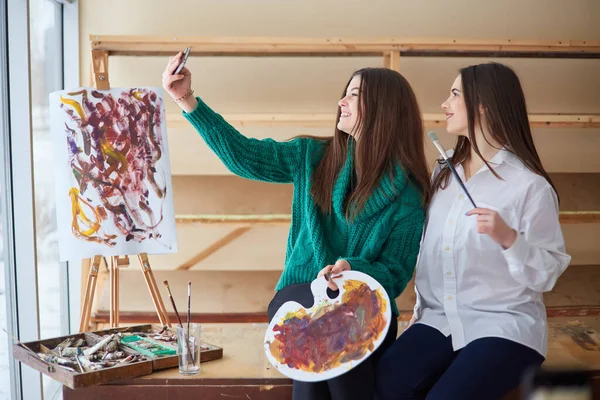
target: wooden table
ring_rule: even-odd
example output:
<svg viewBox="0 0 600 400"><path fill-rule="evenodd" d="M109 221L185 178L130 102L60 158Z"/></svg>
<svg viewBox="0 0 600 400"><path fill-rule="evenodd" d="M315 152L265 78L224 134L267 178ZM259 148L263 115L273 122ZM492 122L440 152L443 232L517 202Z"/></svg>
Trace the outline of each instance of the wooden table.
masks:
<svg viewBox="0 0 600 400"><path fill-rule="evenodd" d="M252 399L278 400L291 398L291 381L274 369L266 359L263 348L263 341L267 324L260 323L256 324L203 324L201 333L203 341L223 347L223 358L201 364L200 374L191 377L181 375L176 367L145 376L111 384L76 390L63 387L63 399L110 400L125 399L130 400L145 399L201 399L205 400Z"/></svg>
<svg viewBox="0 0 600 400"><path fill-rule="evenodd" d="M223 359L201 363L201 371L197 376L189 377L180 375L176 367L139 378L74 391L65 387L62 392L64 400L82 399L91 400L112 400L125 399L130 400L196 398L206 400L246 399L257 400L284 400L291 399L291 381L282 375L269 364L264 354L263 341L266 324L238 324L205 324L202 328L202 340L223 347ZM600 318L550 318L549 353L545 366L551 368L582 368L600 372ZM513 393L510 399L519 399L517 393ZM595 379L595 386L599 385L600 381Z"/></svg>

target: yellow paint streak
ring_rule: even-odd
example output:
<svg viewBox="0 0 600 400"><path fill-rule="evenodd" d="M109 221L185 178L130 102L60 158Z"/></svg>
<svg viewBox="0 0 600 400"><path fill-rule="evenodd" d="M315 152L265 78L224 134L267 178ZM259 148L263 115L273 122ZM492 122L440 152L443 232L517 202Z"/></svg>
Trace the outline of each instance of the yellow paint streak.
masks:
<svg viewBox="0 0 600 400"><path fill-rule="evenodd" d="M142 98L141 93L140 91L137 91L133 92L133 97L138 100L141 101L143 100L143 96Z"/></svg>
<svg viewBox="0 0 600 400"><path fill-rule="evenodd" d="M69 192L69 196L71 201L72 211L72 227L75 231L88 238L97 233L100 228L100 215L94 207L79 196L79 189L72 187ZM83 210L82 204L90 209L96 221L89 219ZM83 231L79 225L80 220L84 224L89 228Z"/></svg>
<svg viewBox="0 0 600 400"><path fill-rule="evenodd" d="M60 96L60 100L63 104L68 105L74 108L75 110L79 115L82 120L85 121L86 119L85 115L81 106L79 102L75 100L71 99L63 98L65 97Z"/></svg>

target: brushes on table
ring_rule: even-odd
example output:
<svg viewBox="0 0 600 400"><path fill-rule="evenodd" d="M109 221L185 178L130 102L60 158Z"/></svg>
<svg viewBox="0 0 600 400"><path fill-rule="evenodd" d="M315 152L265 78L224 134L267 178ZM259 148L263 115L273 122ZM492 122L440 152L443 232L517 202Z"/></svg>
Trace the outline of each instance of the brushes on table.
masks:
<svg viewBox="0 0 600 400"><path fill-rule="evenodd" d="M436 133L432 131L427 133L428 137L432 140L434 145L444 159L446 163L464 192L470 201L474 208L478 208L477 207L461 179L452 162L447 155L445 151L439 142Z"/></svg>
<svg viewBox="0 0 600 400"><path fill-rule="evenodd" d="M177 310L176 305L173 298L172 294L170 290L169 285L167 280L163 281L163 282L167 289L169 296L171 302L178 321L181 328L183 329L183 327L181 319Z"/></svg>
<svg viewBox="0 0 600 400"><path fill-rule="evenodd" d="M176 307L175 302L173 297L167 280L163 281L163 282L166 287L177 319L183 335L186 339L186 343L185 347L187 348L189 360L193 363L194 358L193 358L190 346L189 326L190 318L190 309L191 287L191 282L188 283L188 323L187 336L183 325Z"/></svg>

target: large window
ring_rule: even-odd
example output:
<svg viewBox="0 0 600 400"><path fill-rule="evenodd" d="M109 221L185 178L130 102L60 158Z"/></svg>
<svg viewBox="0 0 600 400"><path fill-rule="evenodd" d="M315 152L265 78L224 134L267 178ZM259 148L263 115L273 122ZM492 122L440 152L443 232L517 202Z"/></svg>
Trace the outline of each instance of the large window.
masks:
<svg viewBox="0 0 600 400"><path fill-rule="evenodd" d="M8 54L6 28L7 24L6 2L0 1L0 327L9 333L13 332L11 318L7 311L11 308L11 298L7 296L7 290L10 285L9 269L7 259L7 248L11 234L9 228L10 224L9 205L11 196L9 164L8 149L9 144L8 137L8 94L6 89L8 85ZM12 399L12 388L14 380L14 369L9 361L9 346L11 338L2 331L0 335L0 399Z"/></svg>
<svg viewBox="0 0 600 400"><path fill-rule="evenodd" d="M35 225L40 333L41 339L60 336L64 332L65 320L61 314L61 293L66 293L66 290L61 291L61 266L58 260L58 248L55 210L54 171L52 144L49 126L49 118L48 97L51 92L62 89L63 62L62 51L62 4L49 0L29 0L31 91L31 103L34 187L35 198ZM53 399L61 388L56 382L44 376L44 398Z"/></svg>
<svg viewBox="0 0 600 400"><path fill-rule="evenodd" d="M67 43L68 55L68 62L77 64L77 4L72 1L44 0L0 0L0 240L0 327L24 342L69 334L69 289L66 264L59 262L56 228L52 141L49 125L48 97L51 92L62 89L65 64L64 20L67 10L70 35L74 41ZM11 339L0 331L0 387L0 400L12 398L32 400L61 398L61 384L44 376L42 380L39 373L12 360L10 356ZM68 82L74 86L79 82Z"/></svg>
<svg viewBox="0 0 600 400"><path fill-rule="evenodd" d="M7 309L6 286L5 278L6 274L5 261L5 246L7 218L6 211L6 202L5 198L9 195L3 181L0 181L0 261L0 326L7 331L11 331L7 327L8 318L7 317ZM0 332L0 336L3 340L0 340L0 399L11 399L11 375L9 367L9 339L4 337L4 332ZM0 142L0 154L4 154L4 145ZM0 125L0 135L4 136L5 133ZM2 74L2 69L0 66L0 74ZM6 165L3 161L1 165ZM0 122L3 120L0 117Z"/></svg>

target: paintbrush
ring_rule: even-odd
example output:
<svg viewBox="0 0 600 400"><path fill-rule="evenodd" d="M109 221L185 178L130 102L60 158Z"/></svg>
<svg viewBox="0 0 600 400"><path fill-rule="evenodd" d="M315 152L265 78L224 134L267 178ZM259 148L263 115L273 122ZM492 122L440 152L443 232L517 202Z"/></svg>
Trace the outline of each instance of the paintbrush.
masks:
<svg viewBox="0 0 600 400"><path fill-rule="evenodd" d="M188 300L187 319L187 324L188 338L190 333L190 329L191 309L191 282L192 281L188 282Z"/></svg>
<svg viewBox="0 0 600 400"><path fill-rule="evenodd" d="M177 310L176 305L173 298L172 294L170 290L169 285L167 280L166 280L163 282L166 287L175 313L179 323L180 326L183 330L183 327L181 319Z"/></svg>
<svg viewBox="0 0 600 400"><path fill-rule="evenodd" d="M437 149L443 158L466 195L475 209L477 207L461 179L452 162L447 155L445 151L439 142L436 133L431 131L426 134L433 142L434 145Z"/></svg>
<svg viewBox="0 0 600 400"><path fill-rule="evenodd" d="M187 331L188 345L188 349L191 350L190 347L189 342L191 341L190 334L190 325L191 313L190 315L191 309L191 281L189 281L188 284L188 299L187 320ZM189 360L192 364L194 362L193 358Z"/></svg>
<svg viewBox="0 0 600 400"><path fill-rule="evenodd" d="M188 351L188 356L191 361L192 357L191 350L189 346L189 331L188 329L188 333L187 337L186 337L183 325L175 304L174 299L170 290L170 288L167 280L163 281L163 282L167 289L173 308L179 323L180 328L182 329L182 333L185 339L187 351Z"/></svg>

